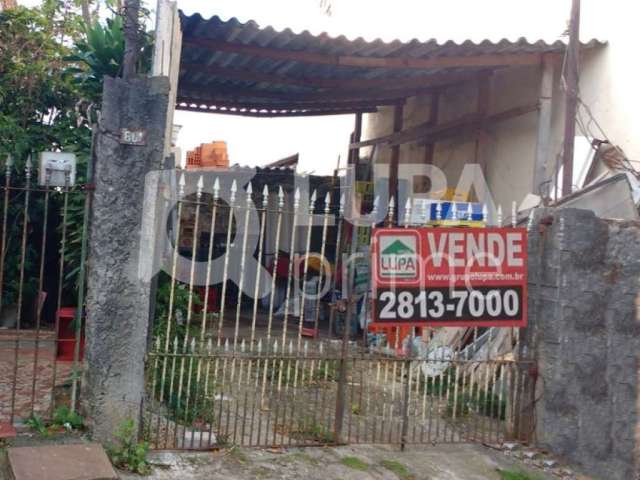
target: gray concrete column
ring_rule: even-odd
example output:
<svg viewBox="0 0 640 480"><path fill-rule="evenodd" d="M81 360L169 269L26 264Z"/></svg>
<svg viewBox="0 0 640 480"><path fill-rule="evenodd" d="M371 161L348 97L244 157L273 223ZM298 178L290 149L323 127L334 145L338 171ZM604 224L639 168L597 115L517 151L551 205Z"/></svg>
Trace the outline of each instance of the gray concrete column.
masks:
<svg viewBox="0 0 640 480"><path fill-rule="evenodd" d="M150 278L140 278L139 267L145 248L140 248L143 211L145 174L162 166L170 82L164 77L126 80L107 78L104 84L102 115L97 137L94 180L95 186L89 241L87 295L86 351L88 367L85 378L83 401L94 438L100 441L109 441L122 421L129 418L138 421L144 392L144 363L150 307ZM122 128L146 130L145 145L124 145L119 138ZM153 246L149 244L148 254L153 255Z"/></svg>

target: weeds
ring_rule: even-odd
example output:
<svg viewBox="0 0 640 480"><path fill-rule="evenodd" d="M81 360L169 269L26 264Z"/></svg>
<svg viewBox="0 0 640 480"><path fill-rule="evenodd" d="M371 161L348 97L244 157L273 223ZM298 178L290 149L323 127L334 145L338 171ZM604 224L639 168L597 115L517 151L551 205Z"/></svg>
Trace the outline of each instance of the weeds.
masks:
<svg viewBox="0 0 640 480"><path fill-rule="evenodd" d="M348 456L341 459L340 463L345 466L352 469L362 471L367 471L369 467L367 463L356 457Z"/></svg>
<svg viewBox="0 0 640 480"><path fill-rule="evenodd" d="M65 406L61 406L54 411L53 418L53 425L55 426L64 427L67 431L74 430L80 430L84 425L84 421L82 417L76 411L72 411L69 407Z"/></svg>
<svg viewBox="0 0 640 480"><path fill-rule="evenodd" d="M525 473L506 470L497 469L497 472L501 479L502 480L535 480L534 478Z"/></svg>
<svg viewBox="0 0 640 480"><path fill-rule="evenodd" d="M401 480L414 480L415 478L406 467L402 464L396 461L392 460L383 460L381 463L382 466L393 473Z"/></svg>
<svg viewBox="0 0 640 480"><path fill-rule="evenodd" d="M130 419L123 421L115 435L118 443L109 447L107 450L113 464L118 468L142 475L145 475L151 472L150 466L147 460L147 455L149 450L149 446L147 442L138 442L136 438L134 421Z"/></svg>
<svg viewBox="0 0 640 480"><path fill-rule="evenodd" d="M236 446L232 446L228 451L228 455L230 456L240 464L244 464L248 462L248 459L244 452L238 447Z"/></svg>
<svg viewBox="0 0 640 480"><path fill-rule="evenodd" d="M25 424L29 427L34 430L39 434L43 436L49 436L49 431L45 422L41 417L33 413L30 418L25 421Z"/></svg>
<svg viewBox="0 0 640 480"><path fill-rule="evenodd" d="M80 430L84 427L84 420L80 414L66 406L60 406L53 412L53 418L51 422L47 422L41 417L36 414L34 414L24 423L29 427L34 430L39 434L43 436L47 436L54 432L65 430L69 432Z"/></svg>

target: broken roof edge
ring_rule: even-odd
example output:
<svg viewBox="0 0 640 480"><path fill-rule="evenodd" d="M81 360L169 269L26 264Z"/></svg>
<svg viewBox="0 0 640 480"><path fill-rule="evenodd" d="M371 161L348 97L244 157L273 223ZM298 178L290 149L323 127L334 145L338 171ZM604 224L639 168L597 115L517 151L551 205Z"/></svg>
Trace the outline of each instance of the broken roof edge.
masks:
<svg viewBox="0 0 640 480"><path fill-rule="evenodd" d="M224 18L218 15L212 15L206 18L198 12L188 15L180 8L179 13L183 29L185 21L208 23L213 21L239 28L251 27L262 32L267 32L275 36L286 35L292 35L298 37L310 37L321 38L331 41L344 41L354 44L366 44L384 46L401 46L413 44L429 44L437 47L458 46L511 45L521 44L530 46L557 47L565 46L569 43L563 38L558 38L551 40L539 37L533 40L526 36L521 36L514 39L507 37L474 39L470 38L460 41L452 39L443 40L433 37L425 39L414 37L407 39L394 38L393 40L386 40L380 37L369 39L362 36L350 37L343 34L333 35L325 31L313 32L308 29L294 30L289 27L277 29L270 25L263 26L253 19L241 20L235 16ZM608 40L593 37L586 40L581 40L580 44L582 48L591 48L606 45Z"/></svg>

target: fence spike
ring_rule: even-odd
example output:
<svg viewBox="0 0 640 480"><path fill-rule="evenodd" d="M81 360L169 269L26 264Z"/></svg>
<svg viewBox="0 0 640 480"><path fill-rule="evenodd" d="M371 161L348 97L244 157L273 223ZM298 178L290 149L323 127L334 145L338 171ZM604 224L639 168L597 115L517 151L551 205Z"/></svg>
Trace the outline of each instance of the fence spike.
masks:
<svg viewBox="0 0 640 480"><path fill-rule="evenodd" d="M180 173L180 177L178 183L179 188L178 189L178 195L179 197L183 197L185 192L185 186L186 182L184 177L184 173Z"/></svg>
<svg viewBox="0 0 640 480"><path fill-rule="evenodd" d="M262 338L260 338L257 345L257 352L260 353L262 352Z"/></svg>
<svg viewBox="0 0 640 480"><path fill-rule="evenodd" d="M217 200L219 197L220 189L220 185L218 177L216 177L216 178L213 185L213 196L214 200Z"/></svg>
<svg viewBox="0 0 640 480"><path fill-rule="evenodd" d="M195 352L196 346L196 344L195 337L193 337L191 342L190 347L192 353Z"/></svg>
<svg viewBox="0 0 640 480"><path fill-rule="evenodd" d="M310 198L310 202L311 204L315 204L317 199L317 191L318 190L314 189Z"/></svg>
<svg viewBox="0 0 640 480"><path fill-rule="evenodd" d="M436 207L436 220L440 221L442 218L442 206L441 202L437 202Z"/></svg>
<svg viewBox="0 0 640 480"><path fill-rule="evenodd" d="M28 178L30 178L33 164L32 162L32 158L31 154L29 154L25 165L25 176Z"/></svg>
<svg viewBox="0 0 640 480"><path fill-rule="evenodd" d="M395 198L392 196L390 199L389 203L388 212L388 216L392 219L393 219L395 210Z"/></svg>
<svg viewBox="0 0 640 480"><path fill-rule="evenodd" d="M284 205L284 194L283 190L281 186L279 186L278 189L278 205L279 209L282 209Z"/></svg>
<svg viewBox="0 0 640 480"><path fill-rule="evenodd" d="M179 344L178 339L177 337L174 338L174 342L173 349L174 353L178 353Z"/></svg>
<svg viewBox="0 0 640 480"><path fill-rule="evenodd" d="M512 204L512 227L515 228L516 228L517 224L517 205L515 201L513 201Z"/></svg>
<svg viewBox="0 0 640 480"><path fill-rule="evenodd" d="M497 226L502 226L503 216L502 206L500 205L499 204L497 211Z"/></svg>
<svg viewBox="0 0 640 480"><path fill-rule="evenodd" d="M265 183L262 194L263 198L263 208L267 209L268 204L269 190L267 185Z"/></svg>
<svg viewBox="0 0 640 480"><path fill-rule="evenodd" d="M289 347L289 353L292 354L293 352L293 344L292 340L290 340Z"/></svg>
<svg viewBox="0 0 640 480"><path fill-rule="evenodd" d="M455 221L458 220L457 204L454 200L451 204L451 220Z"/></svg>
<svg viewBox="0 0 640 480"><path fill-rule="evenodd" d="M324 211L325 213L329 213L331 204L330 205L331 199L331 197L330 192L326 192L328 193L325 195L324 203L325 207Z"/></svg>
<svg viewBox="0 0 640 480"><path fill-rule="evenodd" d="M6 158L5 167L5 172L6 176L10 176L13 164L13 158L9 153Z"/></svg>
<svg viewBox="0 0 640 480"><path fill-rule="evenodd" d="M241 352L244 353L246 349L246 345L245 340L243 337L240 347Z"/></svg>
<svg viewBox="0 0 640 480"><path fill-rule="evenodd" d="M224 351L227 352L229 351L229 342L228 338L226 339L225 340L224 347Z"/></svg>
<svg viewBox="0 0 640 480"><path fill-rule="evenodd" d="M294 194L294 210L297 210L298 206L299 208L300 198L300 192L299 187L297 187Z"/></svg>
<svg viewBox="0 0 640 480"><path fill-rule="evenodd" d="M230 202L232 205L235 201L237 189L237 184L235 179L234 179L230 188Z"/></svg>
<svg viewBox="0 0 640 480"><path fill-rule="evenodd" d="M486 223L488 222L488 208L486 204L483 204L482 211L482 221Z"/></svg>
<svg viewBox="0 0 640 480"><path fill-rule="evenodd" d="M472 221L473 219L473 213L472 204L473 203L469 202L467 204L467 219L468 221Z"/></svg>
<svg viewBox="0 0 640 480"><path fill-rule="evenodd" d="M308 350L308 342L306 339L303 346L304 355L307 356Z"/></svg>
<svg viewBox="0 0 640 480"><path fill-rule="evenodd" d="M206 346L206 350L208 354L211 354L213 346L212 340L213 339L209 338Z"/></svg>
<svg viewBox="0 0 640 480"><path fill-rule="evenodd" d="M273 351L274 354L277 353L278 349L278 340L276 340L278 339L274 340Z"/></svg>
<svg viewBox="0 0 640 480"><path fill-rule="evenodd" d="M199 198L201 197L204 186L203 176L201 174L200 176L197 183L197 197Z"/></svg>
<svg viewBox="0 0 640 480"><path fill-rule="evenodd" d="M411 206L412 206L410 197L408 197L406 203L405 202L404 222L405 226L407 226L410 224L411 214Z"/></svg>
<svg viewBox="0 0 640 480"><path fill-rule="evenodd" d="M376 219L377 214L379 205L379 196L376 196L374 199L372 211L372 216L374 217L374 221L375 223Z"/></svg>
<svg viewBox="0 0 640 480"><path fill-rule="evenodd" d="M344 212L345 206L345 194L343 193L340 198L339 208L339 212L341 216Z"/></svg>

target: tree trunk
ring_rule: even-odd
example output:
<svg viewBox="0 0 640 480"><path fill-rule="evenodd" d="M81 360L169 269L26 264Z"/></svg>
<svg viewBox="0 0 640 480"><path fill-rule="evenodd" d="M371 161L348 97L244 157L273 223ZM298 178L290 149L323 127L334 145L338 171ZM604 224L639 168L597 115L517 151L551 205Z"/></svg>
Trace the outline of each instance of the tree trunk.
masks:
<svg viewBox="0 0 640 480"><path fill-rule="evenodd" d="M87 28L91 28L92 22L89 5L89 0L81 0L81 6L82 16L87 27Z"/></svg>
<svg viewBox="0 0 640 480"><path fill-rule="evenodd" d="M140 0L127 0L124 7L125 21L124 28L125 32L125 49L123 69L123 78L129 79L136 75L136 68L140 47L139 17L140 5Z"/></svg>

